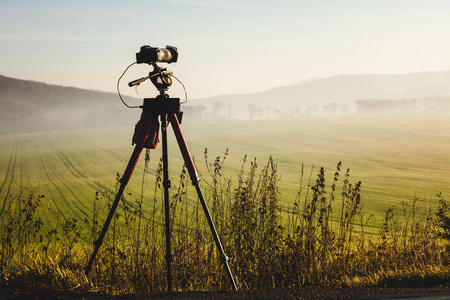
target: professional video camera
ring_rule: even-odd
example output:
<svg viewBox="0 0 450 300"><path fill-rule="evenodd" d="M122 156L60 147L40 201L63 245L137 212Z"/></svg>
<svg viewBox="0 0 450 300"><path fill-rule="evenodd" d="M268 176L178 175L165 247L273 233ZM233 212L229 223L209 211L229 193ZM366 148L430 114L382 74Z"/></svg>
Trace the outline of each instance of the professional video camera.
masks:
<svg viewBox="0 0 450 300"><path fill-rule="evenodd" d="M168 63L177 62L178 55L178 51L176 47L171 46L167 45L165 49L153 47L146 45L142 46L139 53L136 53L136 61L138 64L143 63L151 64L159 62L166 62Z"/></svg>

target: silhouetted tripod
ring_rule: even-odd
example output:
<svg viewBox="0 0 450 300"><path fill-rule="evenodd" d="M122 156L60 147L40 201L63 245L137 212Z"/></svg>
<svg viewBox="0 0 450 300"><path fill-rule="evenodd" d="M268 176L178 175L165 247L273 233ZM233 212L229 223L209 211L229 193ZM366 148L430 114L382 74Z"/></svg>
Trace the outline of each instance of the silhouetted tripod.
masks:
<svg viewBox="0 0 450 300"><path fill-rule="evenodd" d="M199 185L199 180L190 154L180 127L179 116L181 117L179 98L171 98L165 93L172 82L172 72L161 68L153 62L154 70L149 76L130 82L129 86L137 85L149 78L161 94L154 98L145 98L142 107L143 111L140 119L138 123L133 137L133 141L136 145L121 180L119 189L99 237L94 243L95 247L85 271L86 276L91 269L93 262L102 243L126 185L131 177L143 148L155 149L158 141L159 129L158 117L160 115L162 138L164 202L165 210L166 263L167 265L167 281L168 291L172 291L172 284L171 263L172 259L171 246L171 237L169 207L169 193L170 183L168 171L167 130L167 121L171 124L182 155L193 185L195 186L198 196L200 200L217 248L220 254L220 259L228 276L233 289L237 290L236 284L228 263L228 257L226 256L219 238L201 189Z"/></svg>

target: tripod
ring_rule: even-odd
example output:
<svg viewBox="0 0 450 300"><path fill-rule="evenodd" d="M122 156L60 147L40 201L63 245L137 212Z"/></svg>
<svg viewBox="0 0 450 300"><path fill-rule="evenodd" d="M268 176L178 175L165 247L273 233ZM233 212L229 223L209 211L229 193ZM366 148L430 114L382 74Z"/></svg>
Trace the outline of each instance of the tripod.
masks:
<svg viewBox="0 0 450 300"><path fill-rule="evenodd" d="M120 186L98 239L94 243L95 247L85 271L86 276L90 271L93 263L104 238L124 190L131 177L143 148L155 148L158 141L159 129L158 116L160 117L161 123L163 166L164 205L165 211L166 266L167 270L167 287L169 292L172 291L172 279L171 264L172 263L170 217L169 210L170 206L169 199L169 193L170 183L168 169L167 131L168 121L171 125L173 130L191 180L196 190L217 248L220 255L220 260L228 276L233 289L238 290L232 273L228 263L228 258L224 251L199 184L196 170L180 127L179 118L181 115L179 98L171 98L165 93L172 82L171 78L172 72L161 69L155 64L153 64L155 70L146 77L130 82L129 86L137 85L149 78L161 93L155 98L145 98L142 108L143 110L140 120L137 125L133 139L135 147L124 173L120 181Z"/></svg>

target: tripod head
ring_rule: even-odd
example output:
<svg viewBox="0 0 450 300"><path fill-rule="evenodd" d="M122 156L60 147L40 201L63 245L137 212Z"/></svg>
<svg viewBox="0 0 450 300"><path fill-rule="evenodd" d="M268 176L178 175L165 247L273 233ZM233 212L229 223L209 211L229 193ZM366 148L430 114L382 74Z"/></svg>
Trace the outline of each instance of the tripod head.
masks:
<svg viewBox="0 0 450 300"><path fill-rule="evenodd" d="M171 86L173 82L171 77L173 73L173 71L168 70L165 68L161 68L155 63L153 63L154 70L153 71L149 73L149 77L153 84L160 92L160 93L164 93Z"/></svg>
<svg viewBox="0 0 450 300"><path fill-rule="evenodd" d="M132 81L128 83L129 87L139 85L146 80L150 79L155 87L159 90L161 94L164 94L172 84L173 82L171 77L173 73L173 71L168 70L164 68L159 67L156 63L152 63L153 67L154 67L153 71L149 73L149 76L140 78Z"/></svg>
<svg viewBox="0 0 450 300"><path fill-rule="evenodd" d="M156 88L160 91L160 95L155 98L144 98L144 105L142 106L144 114L147 113L158 115L172 113L176 113L181 124L182 114L180 110L180 98L171 98L165 93L172 84L172 77L173 72L168 70L165 68L160 68L156 63L152 63L154 70L148 74L150 75L133 81L128 83L129 87L138 85L149 78Z"/></svg>

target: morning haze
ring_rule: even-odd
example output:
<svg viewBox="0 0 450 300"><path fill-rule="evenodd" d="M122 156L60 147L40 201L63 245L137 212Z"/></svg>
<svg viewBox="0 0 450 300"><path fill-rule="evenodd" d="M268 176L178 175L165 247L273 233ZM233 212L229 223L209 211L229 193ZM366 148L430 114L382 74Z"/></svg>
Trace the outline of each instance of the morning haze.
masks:
<svg viewBox="0 0 450 300"><path fill-rule="evenodd" d="M450 72L421 72L417 73L392 75L375 74L361 75L340 75L328 78L308 80L295 85L279 87L255 94L227 95L201 99L190 99L181 107L185 114L184 121L189 123L196 122L295 118L361 116L368 115L397 115L425 113L444 113L449 111L450 103ZM0 76L0 104L5 108L1 112L1 134L36 131L127 126L132 126L139 117L139 109L126 109L122 104L117 94L100 92L27 81ZM142 105L142 99L125 97L126 101L133 105ZM154 88L154 94L148 97L155 97L157 92Z"/></svg>

